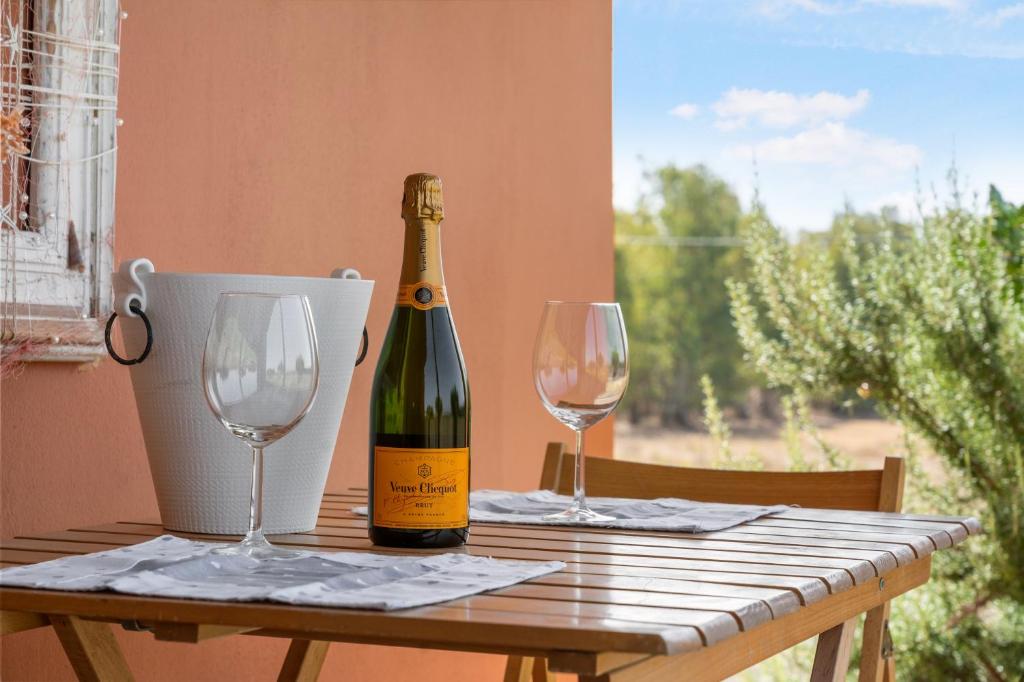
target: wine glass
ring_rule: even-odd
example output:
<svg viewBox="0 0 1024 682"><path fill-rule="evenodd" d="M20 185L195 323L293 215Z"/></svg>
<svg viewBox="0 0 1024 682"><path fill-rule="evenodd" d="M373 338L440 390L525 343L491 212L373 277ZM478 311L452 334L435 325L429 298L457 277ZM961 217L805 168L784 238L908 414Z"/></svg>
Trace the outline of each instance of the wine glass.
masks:
<svg viewBox="0 0 1024 682"><path fill-rule="evenodd" d="M316 336L307 296L230 292L220 294L211 322L202 363L203 383L207 401L214 414L229 431L251 447L253 463L249 531L240 543L215 550L219 554L241 554L256 558L295 557L295 552L279 549L268 542L262 530L264 449L290 432L310 410L318 389L319 365Z"/></svg>
<svg viewBox="0 0 1024 682"><path fill-rule="evenodd" d="M628 383L628 346L621 310L617 303L583 303L548 301L545 306L534 350L534 371L535 387L545 407L557 419L576 432L576 461L573 504L563 512L546 516L547 520L580 523L609 522L613 518L599 514L588 508L585 497L585 459L583 449L584 431L611 414L620 402Z"/></svg>

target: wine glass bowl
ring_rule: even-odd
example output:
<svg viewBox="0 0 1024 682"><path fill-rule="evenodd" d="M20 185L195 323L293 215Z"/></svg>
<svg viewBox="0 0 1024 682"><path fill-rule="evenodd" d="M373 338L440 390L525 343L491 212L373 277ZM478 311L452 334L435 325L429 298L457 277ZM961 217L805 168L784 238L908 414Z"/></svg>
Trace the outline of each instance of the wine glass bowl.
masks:
<svg viewBox="0 0 1024 682"><path fill-rule="evenodd" d="M265 539L262 528L263 450L290 432L311 409L319 383L319 365L316 336L308 301L306 296L229 292L220 295L211 323L202 363L204 393L211 411L231 433L248 444L252 450L253 466L249 532L241 543L217 551L222 553L245 554L259 558L285 556L292 554L274 547Z"/></svg>
<svg viewBox="0 0 1024 682"><path fill-rule="evenodd" d="M615 410L625 393L629 376L627 339L620 308L617 303L576 303L552 301L546 302L534 350L534 371L535 387L546 409L558 420L576 432L576 471L573 505L564 512L548 517L554 520L577 522L598 522L611 520L590 510L586 505L584 476L583 435L586 429L601 421Z"/></svg>

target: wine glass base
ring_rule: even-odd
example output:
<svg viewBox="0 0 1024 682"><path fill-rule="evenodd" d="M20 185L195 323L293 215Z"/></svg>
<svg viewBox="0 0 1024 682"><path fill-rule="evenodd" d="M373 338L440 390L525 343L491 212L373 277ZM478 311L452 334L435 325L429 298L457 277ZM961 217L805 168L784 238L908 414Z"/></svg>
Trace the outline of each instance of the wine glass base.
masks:
<svg viewBox="0 0 1024 682"><path fill-rule="evenodd" d="M279 548L263 539L262 542L245 540L239 543L214 549L209 553L224 556L244 556L258 560L265 559L293 559L302 556L301 552Z"/></svg>
<svg viewBox="0 0 1024 682"><path fill-rule="evenodd" d="M544 516L543 520L551 522L562 523L570 523L589 524L606 523L616 520L615 517L604 515L593 511L586 507L578 507L574 506L564 511Z"/></svg>

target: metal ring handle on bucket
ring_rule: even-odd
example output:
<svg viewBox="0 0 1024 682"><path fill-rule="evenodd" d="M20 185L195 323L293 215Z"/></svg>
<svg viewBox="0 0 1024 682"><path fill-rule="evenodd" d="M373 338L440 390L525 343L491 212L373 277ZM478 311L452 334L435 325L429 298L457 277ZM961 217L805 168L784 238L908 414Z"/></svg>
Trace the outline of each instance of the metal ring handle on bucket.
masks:
<svg viewBox="0 0 1024 682"><path fill-rule="evenodd" d="M151 324L148 318L137 303L132 302L129 306L131 311L142 319L146 329L146 344L144 349L140 355L134 359L126 359L117 354L112 345L111 336L114 321L117 316L117 312L112 313L106 324L104 341L108 353L114 360L120 364L128 366L139 364L143 362L148 356L152 348L153 340L153 333Z"/></svg>
<svg viewBox="0 0 1024 682"><path fill-rule="evenodd" d="M355 362L355 366L360 365L365 359L367 355L369 342L367 328L364 326L362 333L362 345L358 356Z"/></svg>

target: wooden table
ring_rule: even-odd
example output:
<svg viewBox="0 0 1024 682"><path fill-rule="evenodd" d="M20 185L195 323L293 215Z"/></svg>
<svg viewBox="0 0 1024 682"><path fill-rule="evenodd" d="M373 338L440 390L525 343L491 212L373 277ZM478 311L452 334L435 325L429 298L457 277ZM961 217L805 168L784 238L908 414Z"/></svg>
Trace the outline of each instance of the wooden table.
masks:
<svg viewBox="0 0 1024 682"><path fill-rule="evenodd" d="M238 603L0 588L3 633L52 624L81 679L131 679L107 622L151 631L157 639L194 642L235 633L296 639L281 678L303 679L310 658L292 654L318 640L481 652L547 658L551 670L576 673L581 680L718 680L821 632L819 647L848 648L852 618L929 580L931 553L952 547L981 530L976 519L796 508L727 530L699 535L475 523L466 552L500 558L563 560L566 570L512 587L443 604L389 613L257 603ZM126 521L0 541L0 561L4 566L40 562L64 555L88 553L141 542L165 532L157 522ZM328 550L389 551L371 546L365 536L365 520L352 514L350 507L365 503L365 489L325 495L317 528L310 533L275 536L275 543ZM838 679L837 671L815 670L817 678ZM180 533L184 537L223 538Z"/></svg>

